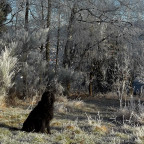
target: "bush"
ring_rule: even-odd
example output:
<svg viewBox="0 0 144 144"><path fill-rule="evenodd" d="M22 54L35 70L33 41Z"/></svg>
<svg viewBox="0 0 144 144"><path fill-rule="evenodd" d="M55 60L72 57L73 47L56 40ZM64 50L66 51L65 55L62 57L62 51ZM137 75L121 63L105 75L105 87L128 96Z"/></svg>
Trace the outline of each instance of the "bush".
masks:
<svg viewBox="0 0 144 144"><path fill-rule="evenodd" d="M12 53L12 49L7 47L6 46L4 50L2 50L0 57L0 87L1 85L0 90L0 94L5 97L7 96L10 89L14 84L13 80L12 80L15 75L15 72L16 66L18 62L18 61L17 57L11 54Z"/></svg>

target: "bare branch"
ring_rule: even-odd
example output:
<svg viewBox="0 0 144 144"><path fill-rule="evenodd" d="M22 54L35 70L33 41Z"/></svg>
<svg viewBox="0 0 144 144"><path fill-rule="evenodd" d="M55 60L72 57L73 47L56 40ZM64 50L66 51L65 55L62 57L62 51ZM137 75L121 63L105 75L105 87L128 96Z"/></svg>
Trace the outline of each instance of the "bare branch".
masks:
<svg viewBox="0 0 144 144"><path fill-rule="evenodd" d="M15 15L21 11L21 8L20 10L13 14L12 13L11 19L7 22L0 25L0 27L4 27L3 26L8 24L12 22L13 22L13 17L14 19Z"/></svg>

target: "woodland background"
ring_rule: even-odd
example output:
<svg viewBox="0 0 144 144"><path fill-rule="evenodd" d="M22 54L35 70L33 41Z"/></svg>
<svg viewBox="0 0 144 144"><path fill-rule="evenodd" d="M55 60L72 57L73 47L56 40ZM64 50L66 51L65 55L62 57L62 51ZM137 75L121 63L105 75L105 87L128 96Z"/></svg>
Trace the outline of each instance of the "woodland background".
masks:
<svg viewBox="0 0 144 144"><path fill-rule="evenodd" d="M0 47L1 51L0 62L0 75L1 95L7 96L9 94L15 92L17 96L21 98L33 96L37 93L42 93L47 85L53 78L65 88L65 93L69 95L71 92L75 92L77 91L86 93L91 96L99 93L116 92L120 98L123 94L131 91L132 85L135 79L143 80L143 67L144 63L143 56L144 33L143 28L144 23L143 18L144 9L143 8L144 4L143 0L82 0L40 0L0 0Z"/></svg>
<svg viewBox="0 0 144 144"><path fill-rule="evenodd" d="M29 144L29 143L40 144L52 143L63 144L97 144L124 144L128 143L135 144L144 144L144 106L143 102L144 68L144 0L0 0L0 143ZM54 114L54 118L51 123L52 135L29 133L25 133L21 131L13 131L13 127L21 129L23 123L30 112L37 103L45 90L49 86L56 90L56 98Z"/></svg>

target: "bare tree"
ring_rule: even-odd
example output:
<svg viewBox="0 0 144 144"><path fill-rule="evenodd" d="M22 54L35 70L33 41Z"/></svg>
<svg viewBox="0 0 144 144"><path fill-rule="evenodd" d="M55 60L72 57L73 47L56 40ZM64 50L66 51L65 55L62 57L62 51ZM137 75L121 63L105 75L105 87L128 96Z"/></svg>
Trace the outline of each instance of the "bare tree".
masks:
<svg viewBox="0 0 144 144"><path fill-rule="evenodd" d="M52 2L51 0L48 0L48 4L47 17L47 28L50 28L51 16L51 12L52 4L51 6ZM46 47L46 59L49 63L50 57L50 35L49 32L47 36Z"/></svg>
<svg viewBox="0 0 144 144"><path fill-rule="evenodd" d="M26 0L26 4L25 13L25 26L24 26L27 31L28 31L28 27L29 19L29 0Z"/></svg>
<svg viewBox="0 0 144 144"><path fill-rule="evenodd" d="M58 15L58 24L57 37L57 43L56 56L56 60L55 69L55 73L57 73L58 61L58 57L60 44L60 29L61 23L60 19L61 15L59 9L58 12L59 10Z"/></svg>
<svg viewBox="0 0 144 144"><path fill-rule="evenodd" d="M66 67L69 68L71 63L69 52L70 54L70 50L72 50L73 44L73 39L72 34L74 26L75 18L76 20L77 7L77 3L76 1L73 5L73 6L71 10L71 15L70 15L68 27L67 32L67 41L65 46L64 53L63 64L66 69Z"/></svg>

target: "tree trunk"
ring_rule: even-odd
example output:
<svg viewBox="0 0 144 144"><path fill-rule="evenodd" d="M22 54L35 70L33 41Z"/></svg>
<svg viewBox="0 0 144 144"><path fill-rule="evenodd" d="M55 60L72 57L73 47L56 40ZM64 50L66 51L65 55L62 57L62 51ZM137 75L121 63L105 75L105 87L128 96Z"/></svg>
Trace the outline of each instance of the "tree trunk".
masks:
<svg viewBox="0 0 144 144"><path fill-rule="evenodd" d="M57 38L57 45L56 56L56 60L55 71L55 75L57 73L58 61L59 48L60 44L60 13L59 11L58 18L58 25Z"/></svg>
<svg viewBox="0 0 144 144"><path fill-rule="evenodd" d="M42 23L42 27L45 27L43 26L44 24L43 25L44 19L44 8L43 1L41 1L41 17ZM43 51L44 45L42 44L40 48L41 52Z"/></svg>
<svg viewBox="0 0 144 144"><path fill-rule="evenodd" d="M28 25L29 21L28 23L29 10L29 0L26 0L26 4L25 17L25 26L24 27L27 32L28 30Z"/></svg>
<svg viewBox="0 0 144 144"><path fill-rule="evenodd" d="M26 65L27 57L27 52L24 52L23 55L23 75L22 73L23 79L23 98L26 97L27 89L27 70L25 69Z"/></svg>
<svg viewBox="0 0 144 144"><path fill-rule="evenodd" d="M89 96L92 96L93 95L92 88L93 88L92 81L92 72L90 72L90 76L89 79L90 77L89 81L90 79L89 86Z"/></svg>
<svg viewBox="0 0 144 144"><path fill-rule="evenodd" d="M70 87L70 82L68 82L67 87L68 93L70 91L71 85Z"/></svg>
<svg viewBox="0 0 144 144"><path fill-rule="evenodd" d="M28 27L29 19L29 0L26 0L26 4L25 15L25 23L24 27L27 32L29 28L28 29L29 25ZM25 97L26 96L27 86L26 87L27 83L26 85L27 81L26 74L27 76L26 71L23 71L23 86L24 84L23 91L23 97ZM23 66L25 70L25 66L27 59L27 51L24 51L23 56L23 63L24 65Z"/></svg>
<svg viewBox="0 0 144 144"><path fill-rule="evenodd" d="M17 12L15 19L16 19L15 22L16 20L15 25L15 32L17 30L17 26L18 18L18 14Z"/></svg>
<svg viewBox="0 0 144 144"><path fill-rule="evenodd" d="M68 28L67 32L68 30L67 41L65 46L64 53L63 64L64 68L69 68L71 64L70 52L73 46L73 37L72 39L73 26L75 19L77 11L77 4L76 2L73 6L72 11L71 9L71 14L69 22ZM70 90L70 81L67 85L67 89L69 93Z"/></svg>
<svg viewBox="0 0 144 144"><path fill-rule="evenodd" d="M75 3L71 11L71 14L69 22L68 28L67 32L68 30L68 34L67 38L68 36L67 41L65 46L64 53L63 64L64 68L69 67L70 67L71 60L70 59L70 54L69 53L73 46L72 34L73 30L73 23L74 23L77 11L77 4Z"/></svg>
<svg viewBox="0 0 144 144"><path fill-rule="evenodd" d="M46 43L46 59L49 64L50 58L50 36L48 32ZM51 0L48 0L48 7L47 20L47 28L50 28L51 14Z"/></svg>

